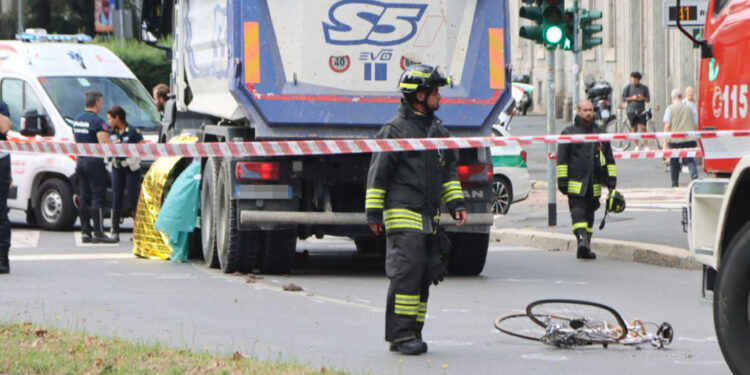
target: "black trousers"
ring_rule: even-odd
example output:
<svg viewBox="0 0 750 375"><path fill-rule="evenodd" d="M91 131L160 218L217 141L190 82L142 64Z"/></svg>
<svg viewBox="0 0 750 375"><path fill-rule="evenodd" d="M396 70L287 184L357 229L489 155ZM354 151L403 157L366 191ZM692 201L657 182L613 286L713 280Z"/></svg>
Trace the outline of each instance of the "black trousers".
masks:
<svg viewBox="0 0 750 375"><path fill-rule="evenodd" d="M432 235L420 233L388 233L387 238L386 261L385 269L390 282L387 299L385 333L385 340L391 342L407 341L416 338L421 339L421 334L425 319L430 282L427 273L427 248Z"/></svg>
<svg viewBox="0 0 750 375"><path fill-rule="evenodd" d="M76 173L78 181L80 203L79 207L79 211L88 210L97 210L105 207L105 197L108 178L104 163L101 158L87 157L78 157L76 163Z"/></svg>
<svg viewBox="0 0 750 375"><path fill-rule="evenodd" d="M593 227L595 216L595 212L600 206L599 197L594 197L592 188L590 185L583 197L581 196L568 195L568 202L571 215L572 227L573 233L578 229L585 229L589 234L593 233Z"/></svg>
<svg viewBox="0 0 750 375"><path fill-rule="evenodd" d="M11 156L9 155L0 158L0 249L6 249L10 248L11 242L11 231L9 222L7 201L9 193L10 185L12 180L11 173Z"/></svg>
<svg viewBox="0 0 750 375"><path fill-rule="evenodd" d="M135 212L140 192L141 176L141 170L132 171L129 167L112 167L111 178L113 197L112 207L113 211L119 213L121 213L122 201L126 189L129 204L130 202L131 214Z"/></svg>

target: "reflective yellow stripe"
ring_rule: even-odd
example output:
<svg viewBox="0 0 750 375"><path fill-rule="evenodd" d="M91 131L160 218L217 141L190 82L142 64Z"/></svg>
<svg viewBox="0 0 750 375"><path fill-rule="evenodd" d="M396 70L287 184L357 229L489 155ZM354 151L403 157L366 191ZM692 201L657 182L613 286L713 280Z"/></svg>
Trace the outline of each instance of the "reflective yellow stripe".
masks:
<svg viewBox="0 0 750 375"><path fill-rule="evenodd" d="M404 83L400 83L400 88L411 89L416 89L418 88L418 84Z"/></svg>
<svg viewBox="0 0 750 375"><path fill-rule="evenodd" d="M568 166L566 165L558 165L557 168L557 177L560 178L564 178L568 177Z"/></svg>
<svg viewBox="0 0 750 375"><path fill-rule="evenodd" d="M424 322L426 314L427 305L426 302L420 302L419 307L417 319L417 322Z"/></svg>
<svg viewBox="0 0 750 375"><path fill-rule="evenodd" d="M445 203L448 203L457 199L462 199L463 197L463 192L455 192L457 193L452 193L442 198Z"/></svg>
<svg viewBox="0 0 750 375"><path fill-rule="evenodd" d="M384 204L380 203L366 203L366 204L365 208L368 209L372 208L373 209L382 209L384 208Z"/></svg>
<svg viewBox="0 0 750 375"><path fill-rule="evenodd" d="M416 212L406 209L387 209L389 210L385 210L384 214L386 218L391 216L394 215L403 215L410 216L415 219L418 219L421 223L422 217L422 215Z"/></svg>
<svg viewBox="0 0 750 375"><path fill-rule="evenodd" d="M367 189L367 194L373 193L377 193L380 194L385 195L386 191L386 190L375 188L371 188Z"/></svg>
<svg viewBox="0 0 750 375"><path fill-rule="evenodd" d="M579 194L581 193L582 186L582 182L571 180L568 185L568 193Z"/></svg>
<svg viewBox="0 0 750 375"><path fill-rule="evenodd" d="M399 229L415 229L420 231L424 229L422 225L420 224L416 224L408 222L391 222L393 223L385 222L386 230Z"/></svg>
<svg viewBox="0 0 750 375"><path fill-rule="evenodd" d="M606 161L603 153L600 149L599 153L600 161L600 166L602 166L606 165Z"/></svg>
<svg viewBox="0 0 750 375"><path fill-rule="evenodd" d="M607 164L608 175L611 177L616 177L617 175L617 170L616 165L610 164L608 166Z"/></svg>
<svg viewBox="0 0 750 375"><path fill-rule="evenodd" d="M411 316L416 316L417 314L416 308L401 308L397 306L394 309L395 314Z"/></svg>
<svg viewBox="0 0 750 375"><path fill-rule="evenodd" d="M587 232L589 233L593 233L593 231L594 231L592 227L587 227Z"/></svg>
<svg viewBox="0 0 750 375"><path fill-rule="evenodd" d="M446 182L442 186L443 190L444 190L450 187L456 187L460 188L461 186L459 181L454 180Z"/></svg>
<svg viewBox="0 0 750 375"><path fill-rule="evenodd" d="M431 73L428 73L416 71L411 71L410 73L409 71L409 76L414 77L429 78L431 77Z"/></svg>
<svg viewBox="0 0 750 375"><path fill-rule="evenodd" d="M601 196L601 192L602 188L601 184L594 184L593 189L593 194L596 198L597 197Z"/></svg>
<svg viewBox="0 0 750 375"><path fill-rule="evenodd" d="M420 295L411 295L399 294L395 294L394 299L395 303L399 304L404 304L417 305L420 303L419 298L420 300Z"/></svg>
<svg viewBox="0 0 750 375"><path fill-rule="evenodd" d="M576 222L578 223L573 223L572 228L574 232L577 229L588 229L588 223L586 222Z"/></svg>

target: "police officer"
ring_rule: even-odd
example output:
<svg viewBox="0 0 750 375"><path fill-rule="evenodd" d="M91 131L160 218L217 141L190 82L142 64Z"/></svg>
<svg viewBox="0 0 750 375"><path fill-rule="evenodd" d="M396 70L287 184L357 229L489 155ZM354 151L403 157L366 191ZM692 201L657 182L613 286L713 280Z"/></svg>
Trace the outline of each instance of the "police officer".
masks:
<svg viewBox="0 0 750 375"><path fill-rule="evenodd" d="M126 189L128 194L128 199L131 209L131 217L135 219L135 212L140 191L141 175L139 159L133 158L117 157L112 160L111 183L113 194L112 211L111 216L112 222L111 237L119 242L119 230L121 209L124 190ZM113 129L109 139L114 143L121 143L125 144L130 143L142 143L144 139L139 129L128 125L126 119L126 112L122 107L115 105L107 111L108 122Z"/></svg>
<svg viewBox="0 0 750 375"><path fill-rule="evenodd" d="M103 159L99 157L77 157L76 162L76 173L78 182L80 202L79 210L82 232L82 243L116 243L117 241L103 234L102 211L104 205L107 182L107 173ZM90 90L85 93L85 111L74 118L73 127L76 143L110 143L107 125L103 119L97 115L102 108L102 94L95 90ZM93 219L94 226L92 231L90 220Z"/></svg>
<svg viewBox="0 0 750 375"><path fill-rule="evenodd" d="M583 143L559 144L557 154L557 172L558 186L561 192L567 194L572 221L572 228L577 240L577 259L596 259L596 255L591 249L590 241L593 233L594 213L600 206L599 199L601 195L602 186L607 186L612 193L615 189L617 180L617 174L615 162L610 143L605 141L600 143ZM589 134L602 132L594 122L593 104L586 100L578 103L574 124L564 129L562 134Z"/></svg>
<svg viewBox="0 0 750 375"><path fill-rule="evenodd" d="M0 153L0 274L6 274L10 272L9 259L8 259L11 237L10 222L9 224L8 213L7 200L12 179L11 176L11 158L8 152L4 151ZM7 141L7 132L11 129L10 112L6 103L0 100L0 141Z"/></svg>
<svg viewBox="0 0 750 375"><path fill-rule="evenodd" d="M387 239L386 262L386 272L390 282L387 299L385 339L392 344L390 350L411 355L421 354L427 352L427 345L422 339L421 333L425 319L430 282L436 283L441 280L445 270L432 245L437 242L437 220L442 199L460 226L465 223L467 216L461 187L456 170L457 157L454 151L422 151L413 152L375 153L372 157L367 180L366 203L367 222L372 232L377 236L385 230ZM403 95L398 115L384 125L377 134L376 138L410 138L449 137L448 133L434 113L439 107L440 98L439 88L449 83L436 69L427 65L412 65L402 75L399 84L400 91Z"/></svg>

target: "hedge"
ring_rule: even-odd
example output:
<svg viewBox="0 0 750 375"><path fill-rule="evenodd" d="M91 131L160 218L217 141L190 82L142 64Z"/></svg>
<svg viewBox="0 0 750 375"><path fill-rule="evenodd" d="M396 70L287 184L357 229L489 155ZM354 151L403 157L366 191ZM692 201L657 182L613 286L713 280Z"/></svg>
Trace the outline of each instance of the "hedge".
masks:
<svg viewBox="0 0 750 375"><path fill-rule="evenodd" d="M110 38L96 37L93 43L103 46L109 49L122 60L141 82L150 93L154 86L160 83L164 83L169 85L171 68L171 61L167 59L165 51L160 50L147 45L134 39L126 40L121 44L120 40L116 38ZM158 43L164 45L171 46L171 40L163 40Z"/></svg>

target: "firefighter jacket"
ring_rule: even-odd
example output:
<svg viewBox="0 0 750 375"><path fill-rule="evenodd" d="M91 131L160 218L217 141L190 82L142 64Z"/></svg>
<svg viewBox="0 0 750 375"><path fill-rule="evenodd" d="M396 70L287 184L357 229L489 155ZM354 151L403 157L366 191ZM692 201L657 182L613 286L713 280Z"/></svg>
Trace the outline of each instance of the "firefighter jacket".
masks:
<svg viewBox="0 0 750 375"><path fill-rule="evenodd" d="M442 201L453 215L456 211L465 209L463 194L456 167L458 157L456 150L430 150L426 151L382 152L373 154L368 173L365 205L368 223L384 223L387 233L408 232L433 233ZM449 133L441 124L441 120L432 115L423 115L415 111L409 103L402 99L398 115L383 126L377 134L375 138L415 138L448 137Z"/></svg>
<svg viewBox="0 0 750 375"><path fill-rule="evenodd" d="M557 154L557 172L558 186L563 194L578 196L585 196L589 188L593 188L593 197L601 196L602 185L607 186L610 190L616 188L617 172L614 156L609 142L589 143L579 143L559 144ZM602 133L596 124L587 125L576 115L573 125L569 126L562 131L563 135Z"/></svg>

